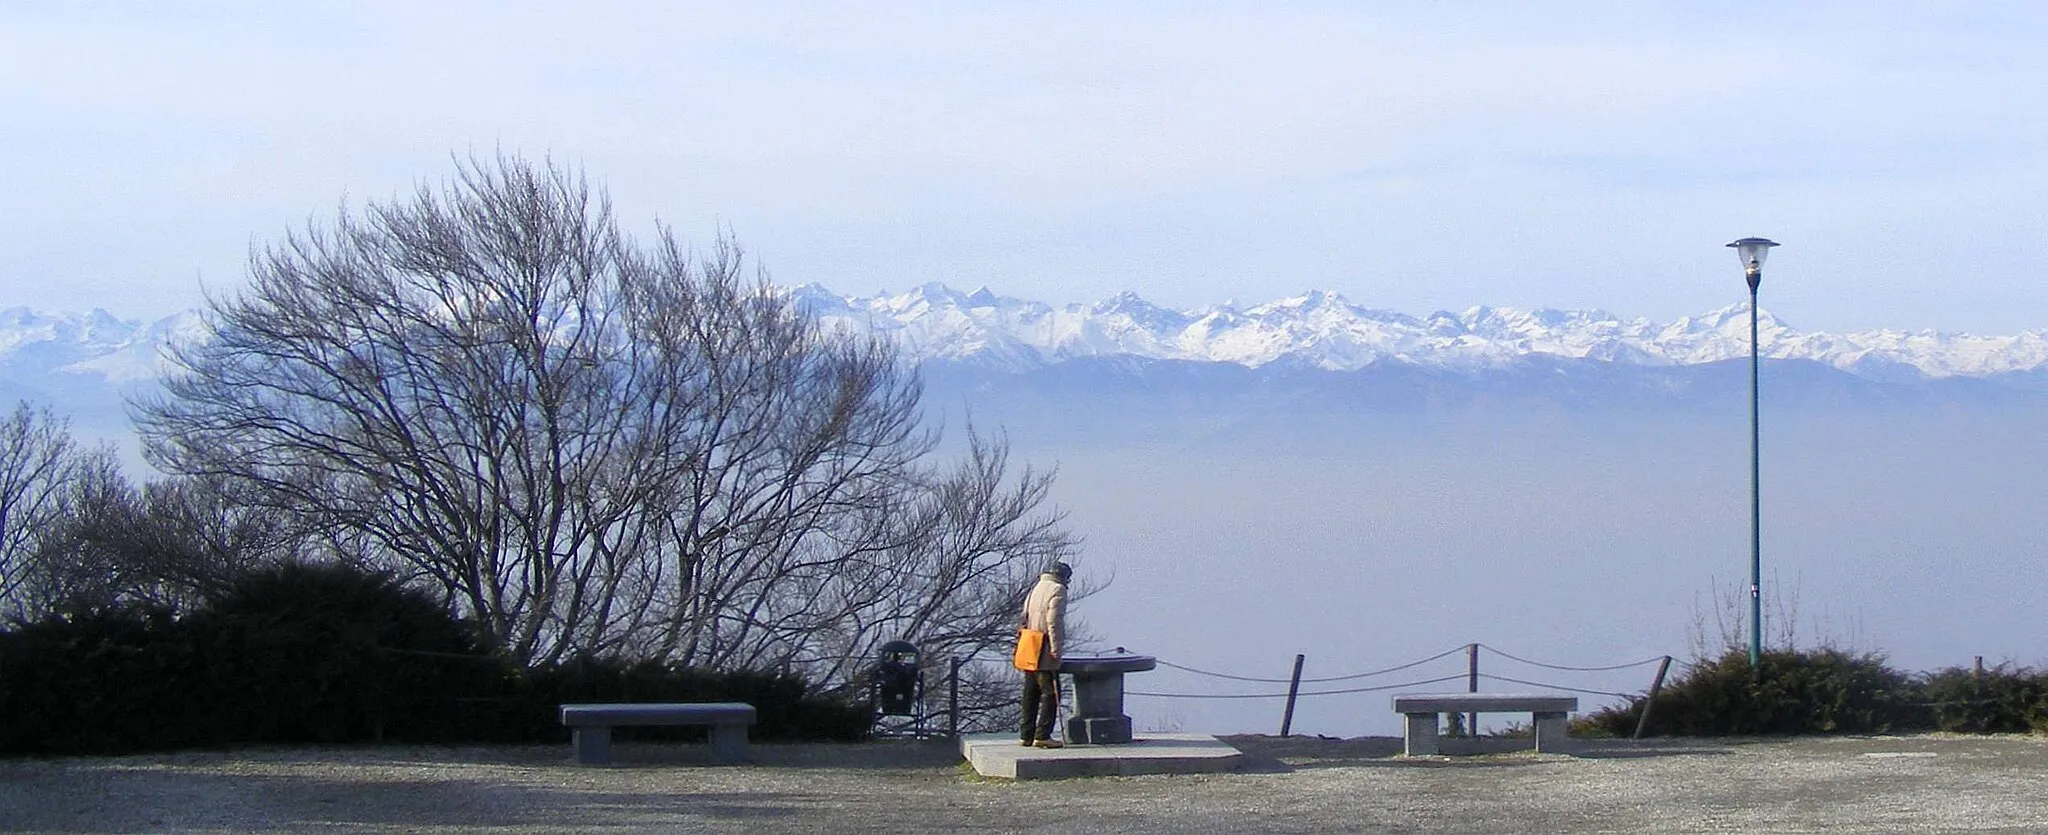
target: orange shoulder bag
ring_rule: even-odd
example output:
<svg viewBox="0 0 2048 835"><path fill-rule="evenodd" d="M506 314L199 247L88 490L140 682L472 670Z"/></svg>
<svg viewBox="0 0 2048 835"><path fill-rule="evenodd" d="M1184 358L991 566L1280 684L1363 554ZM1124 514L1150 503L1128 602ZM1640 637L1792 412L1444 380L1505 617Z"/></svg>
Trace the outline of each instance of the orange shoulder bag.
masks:
<svg viewBox="0 0 2048 835"><path fill-rule="evenodd" d="M1022 671L1035 671L1039 669L1046 642L1046 633L1037 629L1023 628L1019 631L1018 640L1013 662L1015 667Z"/></svg>

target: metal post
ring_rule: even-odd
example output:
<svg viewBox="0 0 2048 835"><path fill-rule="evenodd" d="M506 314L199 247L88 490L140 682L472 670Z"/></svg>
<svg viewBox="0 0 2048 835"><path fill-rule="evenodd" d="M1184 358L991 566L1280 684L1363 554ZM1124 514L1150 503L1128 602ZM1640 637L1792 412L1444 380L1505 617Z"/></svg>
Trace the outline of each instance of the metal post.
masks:
<svg viewBox="0 0 2048 835"><path fill-rule="evenodd" d="M1284 710L1280 736L1284 738L1290 735L1292 718L1294 714L1305 656L1297 653L1294 660L1290 683Z"/></svg>
<svg viewBox="0 0 2048 835"><path fill-rule="evenodd" d="M1756 237L1746 237L1730 243L1742 261L1750 297L1751 375L1751 444L1752 450L1751 533L1752 549L1751 572L1750 664L1753 681L1761 681L1762 640L1761 635L1760 436L1759 424L1760 352L1758 291L1762 278L1762 264L1770 248L1777 246L1776 242Z"/></svg>
<svg viewBox="0 0 2048 835"><path fill-rule="evenodd" d="M1669 655L1663 657L1654 677L1648 695L1644 701L1638 724L1632 737L1634 739L1641 739L1645 731L1655 699L1660 691L1672 659Z"/></svg>
<svg viewBox="0 0 2048 835"><path fill-rule="evenodd" d="M1752 461L1752 514L1751 612L1749 657L1753 678L1760 678L1761 644L1760 574L1761 568L1760 529L1760 470L1759 389L1760 355L1758 336L1757 290L1761 280L1761 268L1750 269L1747 276L1751 294L1750 315L1752 351L1751 397Z"/></svg>
<svg viewBox="0 0 2048 835"><path fill-rule="evenodd" d="M1468 646L1468 693L1478 693L1479 667L1479 644L1475 642ZM1472 712L1467 715L1467 735L1472 738L1478 738L1477 712Z"/></svg>

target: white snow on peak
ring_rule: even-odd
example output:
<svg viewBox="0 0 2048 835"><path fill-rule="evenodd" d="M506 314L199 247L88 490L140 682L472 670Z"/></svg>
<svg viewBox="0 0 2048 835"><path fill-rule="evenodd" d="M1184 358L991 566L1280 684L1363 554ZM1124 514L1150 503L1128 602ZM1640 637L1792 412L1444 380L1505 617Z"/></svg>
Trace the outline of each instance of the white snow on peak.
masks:
<svg viewBox="0 0 2048 835"><path fill-rule="evenodd" d="M85 313L38 311L24 306L0 310L0 361L18 373L92 374L117 383L160 377L167 368L163 347L204 334L206 326L197 313L183 313L153 322L121 319L99 308Z"/></svg>
<svg viewBox="0 0 2048 835"><path fill-rule="evenodd" d="M829 320L891 334L914 358L962 360L1015 370L1082 356L1131 355L1164 359L1229 362L1255 367L1283 360L1334 370L1350 370L1389 360L1460 369L1493 368L1533 354L1642 365L1691 365L1749 356L1749 306L1739 303L1664 323L1605 312L1477 306L1458 312L1439 311L1423 318L1360 306L1336 293L1319 289L1249 307L1238 300L1201 310L1183 311L1160 307L1127 290L1096 303L1060 306L996 295L984 286L967 295L935 282L900 295L833 296L830 305L810 304ZM1766 358L1812 360L1852 372L1910 368L1929 377L1976 376L2048 368L2048 330L1996 336L1879 330L1842 334L1801 331L1765 310L1758 310L1759 341ZM809 284L798 295L830 293Z"/></svg>
<svg viewBox="0 0 2048 835"><path fill-rule="evenodd" d="M1457 312L1437 311L1423 318L1361 306L1331 291L1315 290L1261 304L1228 303L1198 310L1171 310L1124 291L1094 304L1053 305L1001 295L985 286L965 294L936 281L903 292L847 297L814 283L786 289L790 297L827 327L880 335L895 341L911 359L953 359L995 369L1026 370L1074 358L1120 356L1231 363L1254 367L1277 363L1348 371L1391 360L1463 371L1499 367L1536 355L1650 366L1691 365L1748 357L1750 312L1744 302L1663 323L1604 312L1477 306ZM1979 376L2048 369L2048 330L2001 336L1879 330L1850 333L1806 332L1762 310L1757 317L1762 351L1769 358L1810 360L1862 375ZM17 307L0 310L0 372L92 374L118 383L160 376L165 370L164 345L206 337L206 324L196 312L145 323L104 312L54 313Z"/></svg>

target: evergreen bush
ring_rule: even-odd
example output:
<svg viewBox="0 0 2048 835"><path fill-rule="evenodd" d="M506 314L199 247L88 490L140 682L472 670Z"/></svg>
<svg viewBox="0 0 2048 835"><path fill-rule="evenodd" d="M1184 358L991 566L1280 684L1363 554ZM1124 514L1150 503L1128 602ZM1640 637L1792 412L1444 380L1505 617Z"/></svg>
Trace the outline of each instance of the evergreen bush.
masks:
<svg viewBox="0 0 2048 835"><path fill-rule="evenodd" d="M2013 732L2048 729L2048 677L2031 670L1998 668L1979 672L1954 666L1929 674L1922 679L1918 695L1926 726L1945 731L1970 733Z"/></svg>
<svg viewBox="0 0 2048 835"><path fill-rule="evenodd" d="M528 670L501 704L495 725L514 739L566 741L569 732L560 725L558 707L569 702L744 702L756 706L757 718L750 735L761 740L856 740L864 737L873 718L869 704L835 695L812 693L809 683L794 675L752 671L710 671L649 662L629 663L613 659L583 659ZM615 729L617 739L703 739L707 731L699 727L633 727Z"/></svg>
<svg viewBox="0 0 2048 835"><path fill-rule="evenodd" d="M1711 736L1835 733L1882 733L1919 727L1914 706L1920 695L1914 679L1887 666L1883 655L1824 648L1809 650L1774 650L1763 653L1758 671L1752 671L1746 650L1731 650L1714 659L1700 662L1665 687L1650 707L1649 735ZM1625 707L1607 708L1588 719L1614 736L1632 736L1644 705L1640 701Z"/></svg>
<svg viewBox="0 0 2048 835"><path fill-rule="evenodd" d="M101 753L253 743L448 742L560 743L569 738L557 711L562 702L744 701L757 707L756 739L853 740L864 737L871 719L868 704L818 692L794 675L746 671L717 672L597 658L521 671L493 652L431 597L388 576L332 564L290 565L250 572L183 620L162 609L126 609L20 625L0 638L0 753ZM704 729L621 729L623 738L702 738Z"/></svg>
<svg viewBox="0 0 2048 835"><path fill-rule="evenodd" d="M484 693L501 686L510 669L493 659L463 625L427 594L391 577L336 563L284 565L250 572L184 623L203 649L208 680L201 685L216 701L215 719L227 724L217 735L242 742L440 741L451 738L454 727L444 720L462 695Z"/></svg>
<svg viewBox="0 0 2048 835"><path fill-rule="evenodd" d="M201 704L189 691L191 683L205 678L197 648L166 612L150 609L114 609L71 617L53 617L0 633L0 746L0 753L116 753L138 749L206 745L218 742L203 718Z"/></svg>

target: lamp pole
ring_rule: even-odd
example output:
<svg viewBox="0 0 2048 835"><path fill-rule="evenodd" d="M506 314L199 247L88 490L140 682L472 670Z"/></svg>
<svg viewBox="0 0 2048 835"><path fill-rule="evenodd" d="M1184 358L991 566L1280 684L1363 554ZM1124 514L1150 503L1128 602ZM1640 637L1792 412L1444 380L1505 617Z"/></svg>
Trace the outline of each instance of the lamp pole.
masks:
<svg viewBox="0 0 2048 835"><path fill-rule="evenodd" d="M1759 385L1760 359L1758 328L1758 291L1762 277L1762 266L1770 248L1779 245L1769 239L1750 237L1731 242L1727 246L1735 248L1742 261L1750 296L1751 376L1751 559L1749 659L1753 676L1760 676L1761 638L1760 575L1761 571L1760 526L1760 468Z"/></svg>

